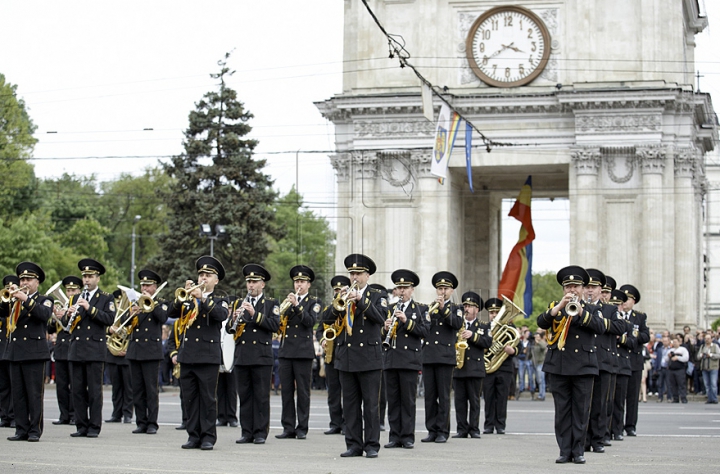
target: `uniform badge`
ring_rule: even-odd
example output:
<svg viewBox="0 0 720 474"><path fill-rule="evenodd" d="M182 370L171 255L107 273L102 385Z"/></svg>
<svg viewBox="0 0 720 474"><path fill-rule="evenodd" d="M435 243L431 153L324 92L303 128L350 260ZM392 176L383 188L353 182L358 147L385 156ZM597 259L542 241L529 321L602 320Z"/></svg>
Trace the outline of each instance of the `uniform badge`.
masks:
<svg viewBox="0 0 720 474"><path fill-rule="evenodd" d="M279 308L276 304L273 309L273 314L278 315L279 315Z"/></svg>
<svg viewBox="0 0 720 474"><path fill-rule="evenodd" d="M223 301L222 300L221 306L222 304L222 307L227 309L228 307L228 306L227 302Z"/></svg>
<svg viewBox="0 0 720 474"><path fill-rule="evenodd" d="M481 328L479 329L478 329L477 333L481 335L484 335L484 330L485 329Z"/></svg>
<svg viewBox="0 0 720 474"><path fill-rule="evenodd" d="M413 313L411 317L411 319L415 320L416 318L417 320L417 317L415 313Z"/></svg>
<svg viewBox="0 0 720 474"><path fill-rule="evenodd" d="M425 317L428 322L432 321L431 320L431 319L430 315L428 311L425 312Z"/></svg>
<svg viewBox="0 0 720 474"><path fill-rule="evenodd" d="M313 312L318 313L321 311L321 308L319 304L315 304L313 307Z"/></svg>
<svg viewBox="0 0 720 474"><path fill-rule="evenodd" d="M388 305L386 298L381 298L380 302L382 307L387 309Z"/></svg>
<svg viewBox="0 0 720 474"><path fill-rule="evenodd" d="M167 311L167 306L168 305L164 304L160 307L162 307L163 311Z"/></svg>
<svg viewBox="0 0 720 474"><path fill-rule="evenodd" d="M111 301L109 304L109 308L111 311L115 311L115 306L114 302Z"/></svg>
<svg viewBox="0 0 720 474"><path fill-rule="evenodd" d="M53 303L49 299L44 301L43 305L47 307L52 307L53 305Z"/></svg>
<svg viewBox="0 0 720 474"><path fill-rule="evenodd" d="M458 316L462 317L463 315L463 311L461 309L457 309L457 313L456 311L457 316Z"/></svg>

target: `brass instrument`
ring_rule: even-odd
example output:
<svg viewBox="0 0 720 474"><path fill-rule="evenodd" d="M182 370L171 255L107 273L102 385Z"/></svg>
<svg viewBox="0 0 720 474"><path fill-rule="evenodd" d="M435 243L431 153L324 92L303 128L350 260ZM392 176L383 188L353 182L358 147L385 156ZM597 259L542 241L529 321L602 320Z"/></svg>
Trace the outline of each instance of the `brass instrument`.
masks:
<svg viewBox="0 0 720 474"><path fill-rule="evenodd" d="M456 353L456 369L462 369L464 365L465 353L469 346L466 339L462 338L462 334L465 330L464 322L463 325L458 332L457 336L457 340L455 345Z"/></svg>
<svg viewBox="0 0 720 474"><path fill-rule="evenodd" d="M342 331L344 320L338 319L332 324L328 325L323 323L324 327L323 338L326 342L325 351L325 357L324 359L326 364L331 363L333 359L334 341L337 337Z"/></svg>
<svg viewBox="0 0 720 474"><path fill-rule="evenodd" d="M578 315L582 310L579 299L575 294L572 299L567 303L565 307L565 311L567 315L573 317Z"/></svg>
<svg viewBox="0 0 720 474"><path fill-rule="evenodd" d="M510 300L506 297L502 296L504 301L503 306L491 324L491 333L493 340L491 347L486 351L484 357L485 361L486 373L490 374L498 370L508 356L504 349L507 346L517 347L520 339L520 334L518 329L509 325L513 320L521 314L525 315L524 311L519 308Z"/></svg>
<svg viewBox="0 0 720 474"><path fill-rule="evenodd" d="M108 336L106 343L108 349L111 354L115 356L121 356L122 353L126 352L130 341L130 336L136 322L134 322L128 327L125 326L131 321L135 321L135 316L130 316L117 327L114 332ZM140 308L141 312L149 312L153 311L156 303L155 300L160 291L168 284L165 281L155 292L152 296L143 295L135 302ZM123 310L115 320L113 327L125 313L129 311L134 303L129 298L124 291L121 300L121 304L124 304ZM120 303L117 308L120 309Z"/></svg>
<svg viewBox="0 0 720 474"><path fill-rule="evenodd" d="M338 312L345 311L347 307L349 294L355 290L357 290L357 281L355 281L347 290L339 292L337 296L333 299L333 308Z"/></svg>
<svg viewBox="0 0 720 474"><path fill-rule="evenodd" d="M148 313L154 311L157 303L156 298L160 291L165 288L168 282L165 282L159 286L154 294L151 296L143 294L139 297L136 303L140 308L142 313Z"/></svg>
<svg viewBox="0 0 720 474"><path fill-rule="evenodd" d="M180 378L181 365L182 364L178 363L174 365L172 371L172 376L177 380L181 379Z"/></svg>
<svg viewBox="0 0 720 474"><path fill-rule="evenodd" d="M0 290L0 302L5 303L10 303L13 299L13 295L16 293L27 289L27 286L24 285L14 290L10 290L6 288Z"/></svg>
<svg viewBox="0 0 720 474"><path fill-rule="evenodd" d="M62 280L56 283L46 292L46 296L52 296L54 300L54 305L55 309L60 310L66 310L68 306L69 300L65 293L62 289ZM51 318L55 321L58 326L58 333L61 330L67 331L67 328L63 325L62 321L55 316L54 312L51 312Z"/></svg>
<svg viewBox="0 0 720 474"><path fill-rule="evenodd" d="M73 331L79 320L76 319L78 315L79 311L79 306L77 303L80 298L87 300L89 293L89 286L85 285L82 293L75 300L74 304L75 308L68 321L67 327L67 331L71 333ZM72 298L69 302L72 306Z"/></svg>
<svg viewBox="0 0 720 474"><path fill-rule="evenodd" d="M175 299L181 302L185 302L192 298L191 295L195 290L199 288L203 293L205 290L205 283L201 283L188 289L181 287L176 289L175 294Z"/></svg>
<svg viewBox="0 0 720 474"><path fill-rule="evenodd" d="M279 310L280 319L279 328L276 335L281 337L281 344L284 344L284 340L289 318L289 316L285 313L291 308L292 304L288 297L281 304ZM298 295L299 294L295 293L294 295L297 301Z"/></svg>

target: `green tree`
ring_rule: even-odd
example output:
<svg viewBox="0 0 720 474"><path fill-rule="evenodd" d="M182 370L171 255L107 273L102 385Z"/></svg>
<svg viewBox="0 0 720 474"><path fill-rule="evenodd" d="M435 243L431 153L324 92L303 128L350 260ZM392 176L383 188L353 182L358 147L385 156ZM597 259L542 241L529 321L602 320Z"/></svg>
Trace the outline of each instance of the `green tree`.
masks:
<svg viewBox="0 0 720 474"><path fill-rule="evenodd" d="M61 234L72 228L76 221L85 219L89 217L99 221L103 220L101 209L98 205L100 196L97 190L97 183L94 177L87 177L71 175L64 173L61 177L54 179L46 179L41 182L39 188L39 195L42 199L42 207L50 212L54 226L54 231Z"/></svg>
<svg viewBox="0 0 720 474"><path fill-rule="evenodd" d="M0 216L6 217L19 215L26 211L35 209L37 205L34 191L37 185L33 166L24 160L32 156L32 152L37 139L32 136L36 128L28 114L23 100L18 98L16 94L17 86L7 83L4 75L0 73L0 176L2 176L0 190Z"/></svg>
<svg viewBox="0 0 720 474"><path fill-rule="evenodd" d="M227 237L215 245L215 255L223 264L227 273L221 289L231 293L245 286L241 271L244 264L251 262L263 264L268 253L271 239L282 239L283 231L276 223L272 205L278 194L272 189L272 180L261 171L266 161L253 159L253 151L257 144L256 140L242 139L252 130L248 122L253 117L237 98L237 93L226 85L226 78L234 73L227 66L228 54L219 62L220 72L210 76L219 80L218 90L206 93L189 115L189 126L185 132L184 153L173 158L164 168L167 174L174 179L169 192L160 194L168 210L168 231L160 237L160 254L151 264L170 280L172 286L195 276L194 262L201 254L208 254L208 242L198 236L199 226L204 223L212 225L224 225Z"/></svg>
<svg viewBox="0 0 720 474"><path fill-rule="evenodd" d="M269 290L274 290L274 295L282 300L294 288L289 277L289 270L294 266L300 264L306 265L313 269L316 277L310 290L311 294L321 297L325 302L331 292L329 287L334 267L335 235L324 218L303 207L303 200L294 187L275 204L275 213L277 221L284 224L286 232L285 237L271 242L271 252L267 260L267 267L273 277L269 285Z"/></svg>

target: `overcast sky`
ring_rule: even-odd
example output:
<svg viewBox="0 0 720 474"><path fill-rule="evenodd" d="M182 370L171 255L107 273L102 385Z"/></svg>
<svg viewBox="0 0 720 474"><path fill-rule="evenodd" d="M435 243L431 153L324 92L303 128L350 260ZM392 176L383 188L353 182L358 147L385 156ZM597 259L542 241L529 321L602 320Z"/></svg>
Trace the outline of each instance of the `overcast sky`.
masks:
<svg viewBox="0 0 720 474"><path fill-rule="evenodd" d="M3 25L0 31L0 71L10 83L16 84L37 128L36 175L51 178L65 172L83 175L94 174L100 182L110 180L124 172L139 174L144 167L156 164L158 158L182 153L182 132L187 126L187 115L204 93L214 89L215 82L208 74L218 70L217 61L233 49L229 65L237 72L228 82L254 116L252 137L259 139L258 155L268 160L267 172L273 176L276 187L285 193L295 183L309 206L326 215L333 215L335 177L326 155L301 152L334 149L334 128L319 113L312 102L327 99L342 91L343 0L265 0L145 1L125 0L121 2L4 0L2 4ZM560 200L533 203L536 233L535 270L555 270L568 263L568 202ZM720 55L713 26L720 25L720 2L707 2L711 28L698 36L697 67L704 76L700 89L720 97ZM503 248L505 256L517 239L518 226L509 219L504 223ZM296 177L296 158L300 163Z"/></svg>

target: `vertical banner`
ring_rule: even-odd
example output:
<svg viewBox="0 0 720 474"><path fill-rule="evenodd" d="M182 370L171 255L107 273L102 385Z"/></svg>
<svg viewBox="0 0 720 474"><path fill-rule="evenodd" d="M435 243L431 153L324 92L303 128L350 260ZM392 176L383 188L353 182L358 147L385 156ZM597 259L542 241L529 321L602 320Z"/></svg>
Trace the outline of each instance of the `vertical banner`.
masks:
<svg viewBox="0 0 720 474"><path fill-rule="evenodd" d="M421 92L423 112L424 117L431 122L434 121L433 101L432 90L430 86L423 82L421 84Z"/></svg>
<svg viewBox="0 0 720 474"><path fill-rule="evenodd" d="M469 187L472 193L474 193L472 177L472 128L469 122L466 121L465 140L466 164L467 172Z"/></svg>
<svg viewBox="0 0 720 474"><path fill-rule="evenodd" d="M459 115L451 109L448 105L444 103L441 108L437 124L435 142L431 166L431 174L438 176L441 185L447 176L447 168L457 134L460 120Z"/></svg>

